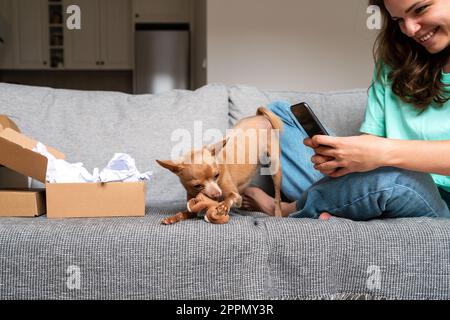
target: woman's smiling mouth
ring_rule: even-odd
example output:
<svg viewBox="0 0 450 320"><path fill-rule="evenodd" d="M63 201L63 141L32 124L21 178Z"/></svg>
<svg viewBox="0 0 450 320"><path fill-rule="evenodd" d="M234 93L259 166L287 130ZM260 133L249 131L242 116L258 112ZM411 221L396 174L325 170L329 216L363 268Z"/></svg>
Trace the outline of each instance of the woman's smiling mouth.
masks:
<svg viewBox="0 0 450 320"><path fill-rule="evenodd" d="M438 26L431 31L420 37L418 37L418 39L420 43L424 43L431 39L437 32L439 28L439 26Z"/></svg>

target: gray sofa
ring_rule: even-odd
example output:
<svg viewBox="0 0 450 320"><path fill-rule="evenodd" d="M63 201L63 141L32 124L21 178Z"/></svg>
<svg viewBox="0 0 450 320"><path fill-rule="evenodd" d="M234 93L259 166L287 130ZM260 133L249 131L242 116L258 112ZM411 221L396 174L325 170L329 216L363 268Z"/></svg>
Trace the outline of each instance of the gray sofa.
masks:
<svg viewBox="0 0 450 320"><path fill-rule="evenodd" d="M155 172L148 189L146 216L139 218L105 218L50 220L44 216L36 218L0 218L0 299L450 299L450 221L424 218L356 222L335 218L325 222L308 219L270 218L260 213L233 211L230 223L223 225L211 225L200 219L187 221L171 226L160 225L161 219L185 207L185 194L176 177L156 164L154 160L169 158L172 147L180 141L171 141L173 130L184 129L194 134L195 125L204 131L211 128L225 129L243 116L253 114L257 107L273 100L308 101L326 125L339 135L356 135L364 113L366 90L322 93L269 92L246 86L209 85L195 91L172 91L164 94L135 96L110 92L86 92L0 84L0 113L9 115L19 126L24 133L63 151L71 162L83 161L89 169L104 166L114 152L126 152L134 157L141 172L150 169ZM255 183L263 183L263 179L255 179Z"/></svg>

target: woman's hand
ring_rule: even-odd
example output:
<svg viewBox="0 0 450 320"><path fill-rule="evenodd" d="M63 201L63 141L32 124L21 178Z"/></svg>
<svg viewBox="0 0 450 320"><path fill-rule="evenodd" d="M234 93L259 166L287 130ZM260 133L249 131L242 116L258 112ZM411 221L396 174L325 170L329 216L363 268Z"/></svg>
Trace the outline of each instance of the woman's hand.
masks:
<svg viewBox="0 0 450 320"><path fill-rule="evenodd" d="M314 149L315 153L311 160L315 164L314 168L324 174L334 178L339 177L354 172L364 172L373 170L383 165L383 159L388 149L388 139L378 137L371 135L365 135L349 137L336 137L321 135L317 135L312 138L308 138L304 140L304 144Z"/></svg>

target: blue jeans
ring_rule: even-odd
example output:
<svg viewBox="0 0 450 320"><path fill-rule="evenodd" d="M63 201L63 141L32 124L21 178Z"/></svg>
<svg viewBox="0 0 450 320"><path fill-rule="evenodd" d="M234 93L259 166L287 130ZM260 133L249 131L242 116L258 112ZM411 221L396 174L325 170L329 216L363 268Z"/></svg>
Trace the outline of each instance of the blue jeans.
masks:
<svg viewBox="0 0 450 320"><path fill-rule="evenodd" d="M290 111L290 103L282 101L274 101L267 107L283 121L284 129L281 138L282 191L285 196L292 201L296 201L297 212L292 213L289 217L317 218L323 212L328 212L333 215L354 220L368 220L378 218L416 217L420 216L437 217L450 217L450 194L438 188L429 174L411 171L390 167L382 167L369 172L348 174L339 178L332 178L322 175L319 171L315 170L311 161L314 151L303 144L303 140L308 136Z"/></svg>

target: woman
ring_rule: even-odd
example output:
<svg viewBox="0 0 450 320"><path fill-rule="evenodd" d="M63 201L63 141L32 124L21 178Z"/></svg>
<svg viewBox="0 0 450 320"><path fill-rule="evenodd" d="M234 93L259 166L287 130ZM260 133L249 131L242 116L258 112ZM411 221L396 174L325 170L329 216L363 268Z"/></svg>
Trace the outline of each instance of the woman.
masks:
<svg viewBox="0 0 450 320"><path fill-rule="evenodd" d="M282 190L286 197L296 201L282 204L283 214L287 216L328 219L330 214L356 220L421 216L440 217L450 217L450 91L450 1L444 0L371 0L370 5L379 5L384 19L383 26L375 45L375 55L376 65L373 83L370 88L365 118L360 130L364 135L351 137L316 136L310 139L289 111L289 102L274 102L268 106L284 121L285 131L281 137L283 180ZM245 190L242 207L249 210L258 210L271 214L273 210L273 199L260 189L252 187Z"/></svg>

